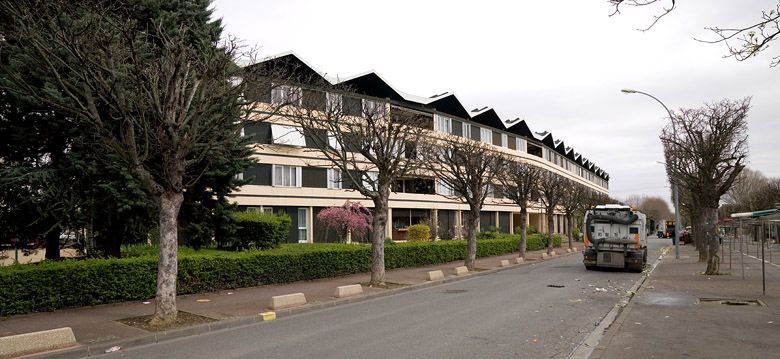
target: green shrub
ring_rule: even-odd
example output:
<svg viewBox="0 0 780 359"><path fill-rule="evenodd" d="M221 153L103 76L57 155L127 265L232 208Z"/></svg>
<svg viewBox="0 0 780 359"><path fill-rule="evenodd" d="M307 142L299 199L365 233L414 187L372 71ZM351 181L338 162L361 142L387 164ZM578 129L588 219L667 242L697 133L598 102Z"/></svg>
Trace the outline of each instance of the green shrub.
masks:
<svg viewBox="0 0 780 359"><path fill-rule="evenodd" d="M231 248L235 250L240 249L268 249L277 247L279 244L284 242L288 235L291 223L291 218L285 213L276 214L257 212L235 212L231 215L235 220L237 225L236 232L232 239Z"/></svg>
<svg viewBox="0 0 780 359"><path fill-rule="evenodd" d="M397 244L389 237L386 237L384 242L385 246L393 245Z"/></svg>
<svg viewBox="0 0 780 359"><path fill-rule="evenodd" d="M494 239L498 237L498 233L496 228L495 226L491 226L486 229L487 230L479 231L477 234L477 239L481 240L486 239Z"/></svg>
<svg viewBox="0 0 780 359"><path fill-rule="evenodd" d="M407 234L407 240L410 242L421 242L430 241L431 238L430 233L430 227L425 224L416 224L408 227Z"/></svg>
<svg viewBox="0 0 780 359"><path fill-rule="evenodd" d="M534 226L529 225L526 229L526 233L529 235L531 234L535 234L539 233L538 229ZM518 232L519 234L519 231Z"/></svg>
<svg viewBox="0 0 780 359"><path fill-rule="evenodd" d="M134 258L69 260L54 262L45 261L36 265L19 265L0 268L0 316L4 316L72 307L88 306L132 300L152 299L156 289L157 247L139 247L124 251L138 255ZM195 250L184 248L180 250L177 288L178 294L187 294L339 276L371 271L371 246L359 244L322 244L284 244L272 250L250 250L239 252L219 251L212 249ZM466 241L439 241L399 243L385 247L386 268L412 267L463 260L466 254ZM515 251L519 243L519 235L500 234L501 238L480 240L477 250L477 257L500 255Z"/></svg>

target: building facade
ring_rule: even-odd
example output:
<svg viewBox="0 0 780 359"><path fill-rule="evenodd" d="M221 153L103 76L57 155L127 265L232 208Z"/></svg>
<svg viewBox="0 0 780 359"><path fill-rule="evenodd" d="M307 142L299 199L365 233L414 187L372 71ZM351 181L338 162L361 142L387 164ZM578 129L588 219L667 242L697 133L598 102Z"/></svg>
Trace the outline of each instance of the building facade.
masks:
<svg viewBox="0 0 780 359"><path fill-rule="evenodd" d="M251 136L257 163L239 176L250 182L230 196L242 209L289 214L293 222L287 242L296 243L329 242L341 241L339 235L317 222L317 214L325 208L339 206L348 201L359 202L370 209L374 203L354 190L350 181L319 152L305 129L297 128L280 113L263 113L263 109L288 100L292 94L297 101L305 101L310 94L305 85L289 84L275 86L249 86L245 98L259 105L258 121L245 127L242 135ZM532 132L524 120L503 121L493 108L466 110L454 94L445 93L426 98L405 94L395 89L373 71L345 79L335 80L320 74L293 53L268 59L254 66L282 65L308 79L316 78L324 83L349 87L350 93L325 93L328 104L335 100L346 109L358 109L354 115L359 117L361 108L382 107L389 111L412 111L429 122L427 128L442 135L463 137L491 145L494 149L518 160L546 169L597 192L608 194L609 175L549 132ZM387 238L404 241L406 229L412 224L428 223L437 239L457 239L463 234L463 214L469 209L442 182L433 177L414 176L395 181L389 200ZM491 191L480 215L480 229L495 227L499 232L512 233L519 224L519 207L501 197L500 191ZM529 207L528 224L542 231L546 230L546 217L540 203ZM554 232L564 232L564 218L556 213Z"/></svg>

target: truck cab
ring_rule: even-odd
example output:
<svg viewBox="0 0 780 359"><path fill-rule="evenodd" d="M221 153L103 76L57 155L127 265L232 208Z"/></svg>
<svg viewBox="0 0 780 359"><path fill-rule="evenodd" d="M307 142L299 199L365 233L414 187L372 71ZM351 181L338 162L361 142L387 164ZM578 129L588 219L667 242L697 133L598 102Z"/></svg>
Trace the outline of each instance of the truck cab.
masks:
<svg viewBox="0 0 780 359"><path fill-rule="evenodd" d="M615 204L597 205L586 212L584 220L585 247L583 262L587 269L592 269L599 267L620 268L640 272L642 271L647 261L647 250L646 215L627 206Z"/></svg>

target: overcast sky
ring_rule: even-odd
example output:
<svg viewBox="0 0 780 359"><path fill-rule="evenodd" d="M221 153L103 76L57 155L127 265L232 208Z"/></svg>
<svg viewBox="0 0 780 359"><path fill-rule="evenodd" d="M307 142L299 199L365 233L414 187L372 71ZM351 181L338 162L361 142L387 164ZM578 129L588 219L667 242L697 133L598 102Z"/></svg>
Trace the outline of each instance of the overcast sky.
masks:
<svg viewBox="0 0 780 359"><path fill-rule="evenodd" d="M425 97L447 91L455 93L467 109L490 105L503 119L525 118L533 131L548 131L610 173L610 194L620 200L632 194L657 195L668 200L670 191L665 175L662 150L658 136L667 116L665 110L649 97L621 94L620 88L632 88L653 94L671 108L692 107L726 98L753 97L749 119L750 167L770 176L780 176L780 80L780 68L769 68L771 56L780 54L780 42L768 52L746 62L721 58L727 51L723 45L698 43L694 38L713 38L704 28L710 26L733 27L755 22L763 9L771 9L777 0L678 0L678 8L647 33L635 30L650 23L657 8L625 8L623 15L608 17L611 9L605 0L515 1L290 1L216 0L213 5L217 17L223 18L226 33L242 38L247 45L258 45L262 57L293 50L320 71L341 78L373 69L400 91Z"/></svg>

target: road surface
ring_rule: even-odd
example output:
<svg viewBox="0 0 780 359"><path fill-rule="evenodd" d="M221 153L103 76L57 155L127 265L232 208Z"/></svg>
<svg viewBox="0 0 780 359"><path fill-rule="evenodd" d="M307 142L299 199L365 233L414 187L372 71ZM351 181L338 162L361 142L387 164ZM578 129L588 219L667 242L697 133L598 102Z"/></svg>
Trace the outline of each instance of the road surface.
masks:
<svg viewBox="0 0 780 359"><path fill-rule="evenodd" d="M586 271L581 262L581 254L576 254L468 279L281 318L277 320L133 348L105 355L133 358L362 358L566 358L642 274L616 271ZM671 244L669 239L650 238L648 261L656 261L660 248Z"/></svg>

